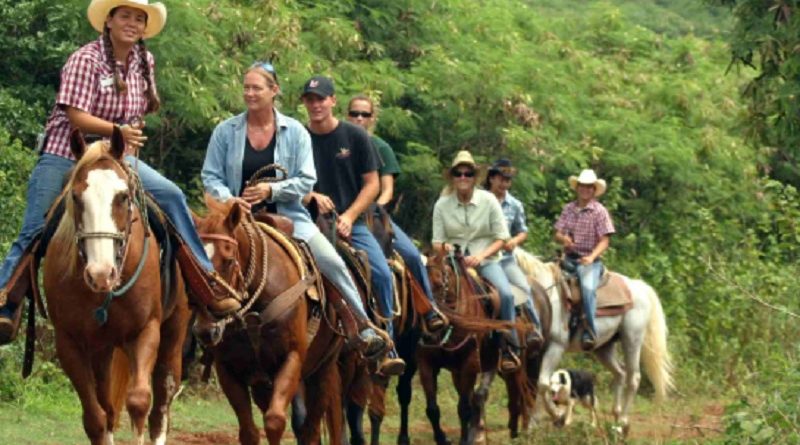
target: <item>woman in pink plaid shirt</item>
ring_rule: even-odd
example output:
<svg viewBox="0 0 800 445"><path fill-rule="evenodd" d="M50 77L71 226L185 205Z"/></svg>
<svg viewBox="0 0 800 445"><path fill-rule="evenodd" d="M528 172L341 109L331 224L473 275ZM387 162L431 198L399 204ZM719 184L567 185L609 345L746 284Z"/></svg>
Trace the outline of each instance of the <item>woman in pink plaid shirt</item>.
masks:
<svg viewBox="0 0 800 445"><path fill-rule="evenodd" d="M147 139L141 131L141 116L159 110L160 103L155 84L153 55L145 48L144 39L156 36L162 29L166 20L166 9L162 3L151 3L147 0L92 0L87 11L89 22L102 35L71 54L61 71L61 81L53 109L46 125L44 139L40 144L41 153L28 184L27 205L21 230L0 269L0 345L13 340L20 313L22 296L10 291L16 287L10 280L32 242L43 228L46 212L61 192L64 176L75 163L70 147L70 134L74 128L80 129L90 140L110 137L115 128L120 130L126 143L126 160L136 167L144 188L152 194L176 228L186 246L178 255L187 280L195 295L217 312L229 312L241 306L234 298L216 298L214 269L196 232L184 194L177 186L140 160L134 157Z"/></svg>
<svg viewBox="0 0 800 445"><path fill-rule="evenodd" d="M606 182L598 178L592 169L584 169L578 177L573 176L569 178L570 187L577 192L577 200L566 205L555 225L555 239L564 246L566 253L566 268L577 273L581 288L583 307L587 325L581 337L583 349L589 350L595 348L596 334L595 320L596 300L596 292L602 271L601 255L609 247L609 238L615 231L611 218L606 208L595 199L606 191Z"/></svg>

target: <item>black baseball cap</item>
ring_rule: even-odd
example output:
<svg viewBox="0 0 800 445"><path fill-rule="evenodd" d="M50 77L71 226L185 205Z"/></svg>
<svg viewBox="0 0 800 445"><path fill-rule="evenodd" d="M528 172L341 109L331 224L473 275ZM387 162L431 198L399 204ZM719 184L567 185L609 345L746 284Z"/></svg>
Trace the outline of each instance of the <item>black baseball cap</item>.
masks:
<svg viewBox="0 0 800 445"><path fill-rule="evenodd" d="M302 96L309 94L315 94L321 97L325 98L335 95L335 90L333 81L331 78L323 76L314 76L305 83L303 90Z"/></svg>

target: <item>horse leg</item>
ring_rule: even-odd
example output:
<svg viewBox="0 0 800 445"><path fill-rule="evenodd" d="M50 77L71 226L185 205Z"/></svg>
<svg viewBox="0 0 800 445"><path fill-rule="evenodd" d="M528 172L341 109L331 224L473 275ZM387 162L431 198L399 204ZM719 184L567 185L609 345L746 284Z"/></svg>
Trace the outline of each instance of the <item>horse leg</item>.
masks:
<svg viewBox="0 0 800 445"><path fill-rule="evenodd" d="M346 402L346 413L347 421L350 431L350 445L363 445L366 443L363 428L363 421L364 407L360 405L356 402L348 399Z"/></svg>
<svg viewBox="0 0 800 445"><path fill-rule="evenodd" d="M416 358L413 360L407 360L405 372L398 378L396 389L397 398L400 405L400 427L397 441L398 445L410 445L410 439L408 431L409 419L409 408L412 398L412 383L413 377L417 370L417 361ZM373 440L372 445L378 445L378 441L374 438L375 433L373 431Z"/></svg>
<svg viewBox="0 0 800 445"><path fill-rule="evenodd" d="M480 373L479 386L475 393L475 403L479 410L479 421L477 427L478 431L475 438L475 443L486 443L486 435L484 417L485 419L485 404L488 399L489 390L496 375L496 367L492 367L490 371ZM509 398L512 394L509 390Z"/></svg>
<svg viewBox="0 0 800 445"><path fill-rule="evenodd" d="M613 374L612 391L614 395L613 409L612 410L615 418L615 422L619 422L622 414L622 401L624 386L624 382L626 379L626 371L616 357L615 353L614 342L610 342L595 350L594 354L600 363Z"/></svg>
<svg viewBox="0 0 800 445"><path fill-rule="evenodd" d="M385 414L386 394L388 386L388 381L380 380L375 379L372 383L368 408L368 413L370 421L371 430L370 445L380 445L380 431L383 418ZM409 371L407 366L406 371Z"/></svg>
<svg viewBox="0 0 800 445"><path fill-rule="evenodd" d="M91 361L92 371L95 377L95 384L96 396L99 404L106 414L106 429L111 437L116 425L116 420L118 415L112 401L111 390L111 380L110 376L112 356L114 350L113 346L93 354Z"/></svg>
<svg viewBox="0 0 800 445"><path fill-rule="evenodd" d="M190 314L185 301L179 302L173 313L161 326L161 338L156 365L153 371L153 403L148 420L150 438L155 445L165 445L169 428L170 414L170 408L181 384L181 376L183 364L183 350Z"/></svg>
<svg viewBox="0 0 800 445"><path fill-rule="evenodd" d="M532 423L536 424L545 411L554 420L559 417L557 408L551 399L548 394L551 377L562 357L565 350L562 344L551 339L551 342L547 349L542 360L540 371L537 383L537 388L536 407ZM564 339L563 345L567 344L568 339Z"/></svg>
<svg viewBox="0 0 800 445"><path fill-rule="evenodd" d="M268 441L271 445L275 445L279 444L286 427L287 419L286 411L299 386L302 364L300 355L296 350L288 353L282 366L278 373L274 379L272 396L270 402L269 409L263 414L263 420Z"/></svg>
<svg viewBox="0 0 800 445"><path fill-rule="evenodd" d="M641 378L640 367L640 360L643 337L633 338L628 335L623 335L622 344L624 355L626 378L626 382L624 394L624 401L622 407L621 416L618 420L623 428L623 433L627 435L629 428L629 411L632 406L639 387Z"/></svg>
<svg viewBox="0 0 800 445"><path fill-rule="evenodd" d="M426 414L432 426L435 441L437 445L450 445L451 443L444 432L441 427L440 420L441 415L437 400L437 380L440 369L433 367L427 360L421 360L419 366L420 380L424 390L426 399Z"/></svg>
<svg viewBox="0 0 800 445"><path fill-rule="evenodd" d="M471 360L464 366L452 373L453 382L459 395L458 408L458 412L461 430L460 441L460 445L471 445L475 440L479 424L483 400L475 394L474 389L477 383L480 367L477 349L470 354Z"/></svg>
<svg viewBox="0 0 800 445"><path fill-rule="evenodd" d="M301 382L300 386L292 401L291 424L292 430L299 444L301 444L302 430L307 418L307 410L304 395L305 391L302 382Z"/></svg>
<svg viewBox="0 0 800 445"><path fill-rule="evenodd" d="M341 388L336 357L334 356L321 366L316 373L305 381L305 388L307 415L301 431L300 443L307 445L316 445L320 443L321 431L321 423L324 416L328 413L328 426L330 430L331 445L337 445L341 443L341 430L343 423L340 394Z"/></svg>
<svg viewBox="0 0 800 445"><path fill-rule="evenodd" d="M519 427L519 417L523 415L524 403L524 386L526 377L522 368L520 370L504 377L508 398L508 403L509 417L508 422L509 434L512 439L518 437Z"/></svg>
<svg viewBox="0 0 800 445"><path fill-rule="evenodd" d="M215 359L215 368L218 378L221 387L236 415L239 426L239 441L241 445L258 445L260 441L259 431L253 420L250 391L246 385L235 378L225 365Z"/></svg>
<svg viewBox="0 0 800 445"><path fill-rule="evenodd" d="M152 400L151 378L155 364L160 337L160 320L152 319L147 322L135 341L126 345L126 350L130 363L133 381L132 386L127 395L126 404L133 425L135 429L136 443L140 445L144 445L144 433L145 421L149 412Z"/></svg>
<svg viewBox="0 0 800 445"><path fill-rule="evenodd" d="M64 371L70 380L78 395L82 405L84 430L92 445L104 445L114 443L112 434L107 428L108 422L106 413L99 403L93 384L95 377L91 369L89 357L83 353L82 349L68 336L57 330L55 338L57 355Z"/></svg>

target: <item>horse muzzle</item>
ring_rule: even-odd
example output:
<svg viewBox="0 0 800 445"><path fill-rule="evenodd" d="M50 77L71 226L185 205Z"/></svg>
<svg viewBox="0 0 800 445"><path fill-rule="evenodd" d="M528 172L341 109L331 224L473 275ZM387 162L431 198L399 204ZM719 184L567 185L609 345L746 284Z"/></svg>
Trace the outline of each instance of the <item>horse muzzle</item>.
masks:
<svg viewBox="0 0 800 445"><path fill-rule="evenodd" d="M84 270L84 279L86 284L93 292L102 293L106 293L112 291L114 287L118 285L120 275L116 266L108 264L94 263L90 263Z"/></svg>

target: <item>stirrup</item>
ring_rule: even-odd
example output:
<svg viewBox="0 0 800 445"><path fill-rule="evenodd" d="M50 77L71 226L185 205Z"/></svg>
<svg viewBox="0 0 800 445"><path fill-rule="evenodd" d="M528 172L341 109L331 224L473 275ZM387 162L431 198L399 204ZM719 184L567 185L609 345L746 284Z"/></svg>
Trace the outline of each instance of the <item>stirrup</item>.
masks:
<svg viewBox="0 0 800 445"><path fill-rule="evenodd" d="M498 371L502 374L507 374L512 373L518 370L521 366L521 361L518 355L509 348L505 350L501 353L500 358L498 365Z"/></svg>

